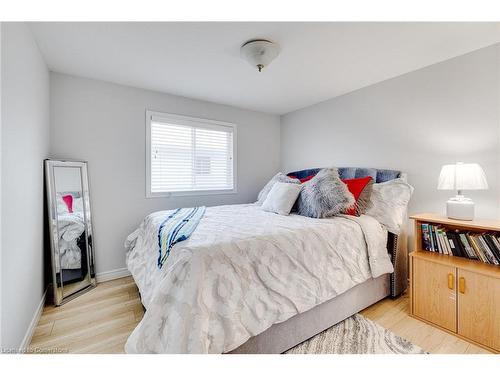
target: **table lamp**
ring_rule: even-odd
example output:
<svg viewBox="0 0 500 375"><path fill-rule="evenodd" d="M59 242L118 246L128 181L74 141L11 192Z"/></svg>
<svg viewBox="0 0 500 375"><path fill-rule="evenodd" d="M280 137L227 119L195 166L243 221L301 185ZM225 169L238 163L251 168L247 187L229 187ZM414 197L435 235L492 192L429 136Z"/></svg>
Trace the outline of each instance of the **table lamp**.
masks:
<svg viewBox="0 0 500 375"><path fill-rule="evenodd" d="M455 164L444 165L441 170L438 183L438 190L456 190L458 194L447 201L447 215L449 219L466 220L474 220L474 203L470 198L466 198L462 193L463 190L481 190L488 189L486 177L482 168L477 163L463 163L459 162Z"/></svg>

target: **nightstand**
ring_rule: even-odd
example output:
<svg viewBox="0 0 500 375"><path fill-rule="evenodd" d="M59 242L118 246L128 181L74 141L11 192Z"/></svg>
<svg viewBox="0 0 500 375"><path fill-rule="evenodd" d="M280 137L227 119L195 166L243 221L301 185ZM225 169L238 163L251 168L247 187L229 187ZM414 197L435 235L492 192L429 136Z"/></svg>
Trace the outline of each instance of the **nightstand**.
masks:
<svg viewBox="0 0 500 375"><path fill-rule="evenodd" d="M446 231L457 231L474 235L486 232L500 235L500 221L489 220L460 221L433 214L420 214L409 217L415 221L414 242L414 251L410 255L410 312L412 316L462 338L495 352L500 352L500 266L484 263L480 261L425 250L422 232L422 224L428 224L438 226Z"/></svg>

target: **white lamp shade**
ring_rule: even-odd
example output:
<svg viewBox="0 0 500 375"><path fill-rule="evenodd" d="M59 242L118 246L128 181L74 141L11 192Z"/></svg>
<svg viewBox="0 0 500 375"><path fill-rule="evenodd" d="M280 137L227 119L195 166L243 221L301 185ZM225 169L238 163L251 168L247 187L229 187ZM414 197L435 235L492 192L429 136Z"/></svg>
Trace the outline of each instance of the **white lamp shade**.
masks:
<svg viewBox="0 0 500 375"><path fill-rule="evenodd" d="M486 177L482 168L477 163L455 163L457 164L444 165L441 170L438 183L438 190L479 190L488 189Z"/></svg>

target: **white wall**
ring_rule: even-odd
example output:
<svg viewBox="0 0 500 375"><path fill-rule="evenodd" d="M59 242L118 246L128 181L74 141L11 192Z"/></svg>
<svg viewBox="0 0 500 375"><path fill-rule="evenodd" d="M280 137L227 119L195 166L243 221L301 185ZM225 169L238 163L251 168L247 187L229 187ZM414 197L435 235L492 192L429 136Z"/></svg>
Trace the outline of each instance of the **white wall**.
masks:
<svg viewBox="0 0 500 375"><path fill-rule="evenodd" d="M445 202L454 192L435 190L441 165L458 161L479 163L484 169L490 186L489 191L465 192L476 201L476 217L499 217L500 132L499 101L499 46L495 45L389 80L350 93L282 116L281 121L281 158L282 168L287 171L305 168L328 166L355 166L399 169L408 172L409 181L416 189L410 205L410 212L445 212Z"/></svg>
<svg viewBox="0 0 500 375"><path fill-rule="evenodd" d="M43 257L44 240L43 229L44 214L43 205L43 159L48 156L49 146L49 73L28 27L21 23L2 23L1 64L2 71L1 126L1 230L2 266L1 270L2 288L1 308L2 312L1 323L2 327L1 346L5 348L19 348L43 295L44 290Z"/></svg>
<svg viewBox="0 0 500 375"><path fill-rule="evenodd" d="M58 193L79 192L82 195L82 184L81 180L82 176L81 168L77 167L54 167L54 183L55 191Z"/></svg>
<svg viewBox="0 0 500 375"><path fill-rule="evenodd" d="M279 169L280 157L280 117L235 108L227 106L92 80L51 73L51 157L88 160L96 249L96 262L97 274L125 267L125 254L123 244L126 236L135 230L146 214L158 210L197 205L213 205L251 202L256 200L257 193L272 175ZM146 109L237 123L238 193L195 197L145 198L145 113Z"/></svg>

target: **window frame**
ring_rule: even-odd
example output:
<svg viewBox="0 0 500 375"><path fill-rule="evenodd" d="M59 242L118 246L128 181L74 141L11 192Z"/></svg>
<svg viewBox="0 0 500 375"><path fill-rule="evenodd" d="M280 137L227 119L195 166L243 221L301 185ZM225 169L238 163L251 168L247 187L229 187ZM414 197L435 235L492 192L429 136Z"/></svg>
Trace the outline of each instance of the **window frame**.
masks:
<svg viewBox="0 0 500 375"><path fill-rule="evenodd" d="M237 125L233 123L176 114L147 110L145 114L146 146L146 153L145 157L146 165L146 198L172 197L179 196L195 196L212 195L237 194ZM151 192L151 125L153 117L167 122L178 123L189 126L196 126L198 123L200 128L210 128L214 126L220 127L221 126L232 128L233 138L233 189L203 190L192 190L164 192Z"/></svg>

